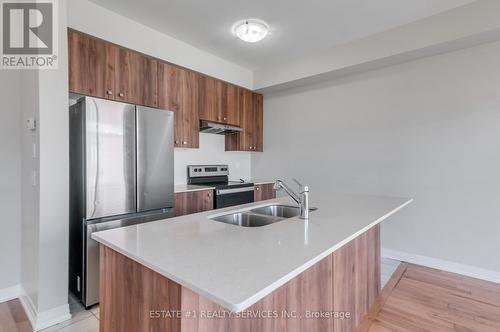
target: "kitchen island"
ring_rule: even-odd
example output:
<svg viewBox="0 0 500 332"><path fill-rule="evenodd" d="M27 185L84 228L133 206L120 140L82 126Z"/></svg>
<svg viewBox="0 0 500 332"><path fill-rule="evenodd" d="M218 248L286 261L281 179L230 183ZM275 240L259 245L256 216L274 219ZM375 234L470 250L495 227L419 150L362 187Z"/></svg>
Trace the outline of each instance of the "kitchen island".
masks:
<svg viewBox="0 0 500 332"><path fill-rule="evenodd" d="M281 198L211 211L96 233L91 236L101 244L100 317L101 331L352 331L367 313L380 291L380 222L410 203L411 199L374 196L332 194L311 196L311 206L319 208L311 212L308 223L295 217L260 227L242 227L216 221L211 218L234 212L275 204L293 205L290 198Z"/></svg>

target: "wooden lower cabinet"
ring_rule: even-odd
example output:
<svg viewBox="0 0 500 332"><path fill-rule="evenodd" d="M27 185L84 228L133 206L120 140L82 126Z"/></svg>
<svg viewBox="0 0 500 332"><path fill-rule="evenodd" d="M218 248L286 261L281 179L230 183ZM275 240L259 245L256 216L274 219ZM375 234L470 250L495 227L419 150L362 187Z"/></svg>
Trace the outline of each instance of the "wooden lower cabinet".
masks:
<svg viewBox="0 0 500 332"><path fill-rule="evenodd" d="M263 184L255 185L254 190L254 201L260 201L265 200L272 199L276 198L276 192L274 188L274 183L269 183L271 184Z"/></svg>
<svg viewBox="0 0 500 332"><path fill-rule="evenodd" d="M258 331L275 332L298 331L354 331L375 302L380 290L380 229L378 224L343 246L257 302L246 310L247 317L203 317L202 312L221 313L228 312L224 308L187 288L165 277L103 245L100 246L100 331L112 332L149 331L229 332L234 331L247 332ZM180 312L180 317L162 316L154 315L159 312ZM267 314L277 312L277 317L251 315L255 313Z"/></svg>
<svg viewBox="0 0 500 332"><path fill-rule="evenodd" d="M181 216L205 211L212 210L214 205L213 196L213 190L204 190L200 191L193 191L189 192L175 193L174 200L175 216Z"/></svg>

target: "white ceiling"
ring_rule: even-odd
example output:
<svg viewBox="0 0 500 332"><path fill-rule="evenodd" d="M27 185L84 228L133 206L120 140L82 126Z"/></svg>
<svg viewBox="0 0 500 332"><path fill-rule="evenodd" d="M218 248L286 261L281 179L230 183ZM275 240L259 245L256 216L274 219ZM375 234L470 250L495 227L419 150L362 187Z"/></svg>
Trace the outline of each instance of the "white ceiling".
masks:
<svg viewBox="0 0 500 332"><path fill-rule="evenodd" d="M436 14L475 1L473 0L252 0L140 0L90 0L97 4L192 45L252 70L313 55L341 44L346 43ZM254 17L265 20L271 27L271 33L261 42L254 44L246 44L231 35L231 25L241 19Z"/></svg>

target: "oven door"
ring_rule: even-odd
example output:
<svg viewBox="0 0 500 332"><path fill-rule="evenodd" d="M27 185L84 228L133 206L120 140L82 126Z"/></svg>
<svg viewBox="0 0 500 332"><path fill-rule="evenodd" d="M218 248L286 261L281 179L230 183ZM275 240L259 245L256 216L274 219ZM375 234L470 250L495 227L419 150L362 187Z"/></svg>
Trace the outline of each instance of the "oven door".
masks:
<svg viewBox="0 0 500 332"><path fill-rule="evenodd" d="M229 189L222 189L216 190L215 201L215 209L220 208L227 207L254 202L254 186L248 187Z"/></svg>

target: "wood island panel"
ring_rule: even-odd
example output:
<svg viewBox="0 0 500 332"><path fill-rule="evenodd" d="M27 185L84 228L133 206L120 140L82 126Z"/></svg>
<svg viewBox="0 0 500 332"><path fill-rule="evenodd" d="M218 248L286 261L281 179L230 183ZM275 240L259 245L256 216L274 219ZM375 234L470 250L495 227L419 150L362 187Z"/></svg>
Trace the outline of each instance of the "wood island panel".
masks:
<svg viewBox="0 0 500 332"><path fill-rule="evenodd" d="M295 331L354 331L368 313L380 291L380 254L374 251L380 251L380 231L378 225L356 238L280 287L244 311L246 314L267 313L267 317L235 317L234 313L230 317L228 311L217 304L170 280L101 244L101 264L100 325L101 331L187 331L191 332L270 331L282 332ZM339 312L346 311L350 313L350 318L330 318L324 319L306 318L306 311L317 313ZM215 313L218 317L213 318L202 317L202 313ZM174 316L179 310L180 316Z"/></svg>

